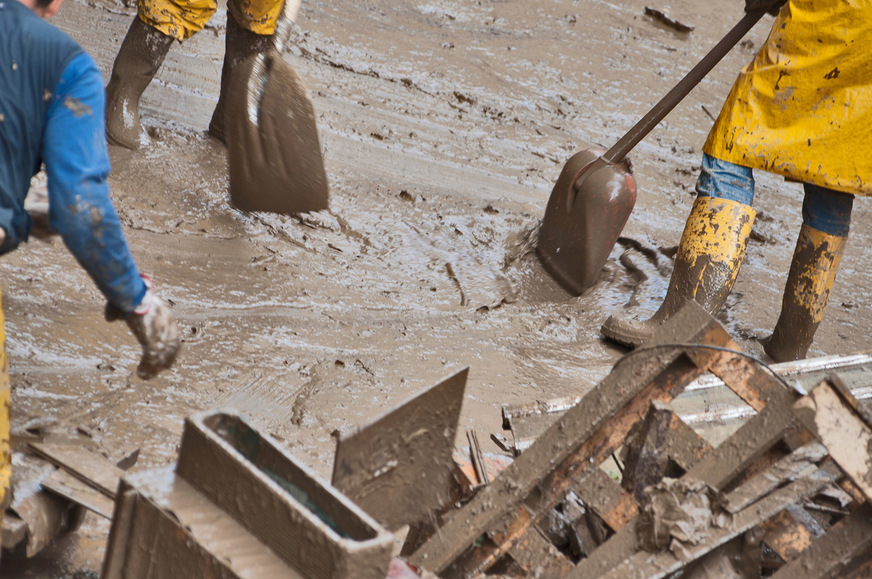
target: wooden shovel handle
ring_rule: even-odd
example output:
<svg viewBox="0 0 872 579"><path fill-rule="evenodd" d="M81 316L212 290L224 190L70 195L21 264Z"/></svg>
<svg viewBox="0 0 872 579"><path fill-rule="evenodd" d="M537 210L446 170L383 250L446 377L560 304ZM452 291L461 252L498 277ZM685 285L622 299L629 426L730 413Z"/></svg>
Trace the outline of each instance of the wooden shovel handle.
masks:
<svg viewBox="0 0 872 579"><path fill-rule="evenodd" d="M707 74L760 19L766 13L764 9L746 13L746 14L676 86L664 97L631 129L612 147L603 156L603 160L609 163L619 163Z"/></svg>
<svg viewBox="0 0 872 579"><path fill-rule="evenodd" d="M281 54L290 37L292 24L295 20L301 4L302 0L285 0L280 14L276 24L276 28L273 39L273 45L276 51Z"/></svg>

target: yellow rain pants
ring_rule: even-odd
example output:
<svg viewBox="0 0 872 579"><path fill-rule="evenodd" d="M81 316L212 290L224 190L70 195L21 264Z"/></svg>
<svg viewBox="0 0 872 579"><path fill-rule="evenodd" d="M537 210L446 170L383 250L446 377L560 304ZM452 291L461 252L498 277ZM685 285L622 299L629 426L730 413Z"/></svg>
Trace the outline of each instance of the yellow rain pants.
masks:
<svg viewBox="0 0 872 579"><path fill-rule="evenodd" d="M180 41L187 39L204 28L217 9L217 0L138 0L138 14L143 21L159 31ZM228 0L228 12L240 26L256 34L269 35L274 34L276 22L284 5L283 0Z"/></svg>
<svg viewBox="0 0 872 579"><path fill-rule="evenodd" d="M10 485L11 485L10 410L10 384L8 372L8 361L6 357L4 319L2 307L2 298L0 298L0 513L5 512L6 507L10 504L12 496Z"/></svg>
<svg viewBox="0 0 872 579"><path fill-rule="evenodd" d="M781 10L766 41L752 62L742 70L704 146L704 151L713 157L743 166L772 172L796 180L851 194L872 195L872 51L872 0L790 0Z"/></svg>

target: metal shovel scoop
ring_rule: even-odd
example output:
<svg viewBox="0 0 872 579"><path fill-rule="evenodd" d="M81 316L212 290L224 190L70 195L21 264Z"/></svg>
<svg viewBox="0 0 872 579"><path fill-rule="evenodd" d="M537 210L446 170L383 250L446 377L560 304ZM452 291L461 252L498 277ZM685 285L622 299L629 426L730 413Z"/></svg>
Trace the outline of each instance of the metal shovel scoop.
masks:
<svg viewBox="0 0 872 579"><path fill-rule="evenodd" d="M564 167L552 191L540 231L536 251L547 271L570 293L578 296L594 284L633 208L636 196L636 189L631 167L626 156L705 76L759 20L766 11L761 10L747 13L727 34L674 88L605 154L598 150L584 150L571 157Z"/></svg>
<svg viewBox="0 0 872 579"><path fill-rule="evenodd" d="M227 139L231 204L239 209L250 211L264 211L288 214L328 209L328 187L313 108L309 95L300 78L290 65L282 59L281 52L291 34L291 25L302 0L286 0L276 27L273 47L264 53L256 55L239 64L231 79L227 105Z"/></svg>

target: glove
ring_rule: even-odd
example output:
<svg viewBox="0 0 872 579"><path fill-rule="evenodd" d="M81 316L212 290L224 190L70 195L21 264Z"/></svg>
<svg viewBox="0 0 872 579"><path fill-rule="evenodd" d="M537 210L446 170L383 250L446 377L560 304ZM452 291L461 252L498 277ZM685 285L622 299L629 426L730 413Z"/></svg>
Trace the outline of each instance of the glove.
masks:
<svg viewBox="0 0 872 579"><path fill-rule="evenodd" d="M745 8L745 12L752 12L762 10L766 10L767 13L774 16L777 15L783 5L786 4L787 0L746 0Z"/></svg>
<svg viewBox="0 0 872 579"><path fill-rule="evenodd" d="M143 348L142 358L137 368L137 374L141 379L148 380L173 364L180 348L180 337L177 324L170 310L154 292L152 282L146 276L142 276L147 286L146 294L138 306L129 314L125 314L110 304L106 306L105 319L110 322L120 319L124 320Z"/></svg>

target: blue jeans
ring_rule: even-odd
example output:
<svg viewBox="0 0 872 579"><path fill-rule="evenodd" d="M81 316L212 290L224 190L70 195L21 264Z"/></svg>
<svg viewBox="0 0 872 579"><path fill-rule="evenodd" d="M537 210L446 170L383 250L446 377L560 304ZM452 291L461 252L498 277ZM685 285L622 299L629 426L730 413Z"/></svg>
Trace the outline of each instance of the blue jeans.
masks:
<svg viewBox="0 0 872 579"><path fill-rule="evenodd" d="M845 237L849 234L854 195L828 189L815 185L803 184L805 193L802 211L804 224L826 234ZM729 162L719 160L705 153L702 162L701 172L696 185L697 196L726 199L751 206L754 196L754 180L752 170Z"/></svg>

